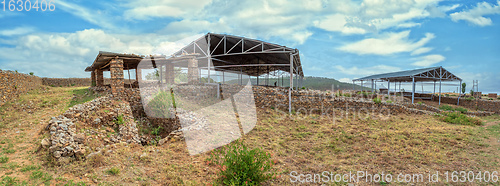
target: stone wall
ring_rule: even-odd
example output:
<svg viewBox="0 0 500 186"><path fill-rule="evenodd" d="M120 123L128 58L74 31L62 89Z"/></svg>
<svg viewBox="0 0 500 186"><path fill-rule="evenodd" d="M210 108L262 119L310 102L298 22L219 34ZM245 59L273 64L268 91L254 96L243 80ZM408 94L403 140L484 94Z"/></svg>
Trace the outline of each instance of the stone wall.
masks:
<svg viewBox="0 0 500 186"><path fill-rule="evenodd" d="M494 100L477 100L479 99L468 100L464 98L461 98L460 101L459 105L466 108L470 109L474 109L485 111L495 112L496 114L500 114L500 101ZM457 98L449 97L441 97L441 101L442 103L453 104L457 105ZM439 101L439 97L434 97L433 101Z"/></svg>
<svg viewBox="0 0 500 186"><path fill-rule="evenodd" d="M39 77L31 75L10 71L4 71L0 70L0 105L2 105L6 102L12 99L17 97L21 94L23 94L31 90L39 88L42 86L42 79Z"/></svg>
<svg viewBox="0 0 500 186"><path fill-rule="evenodd" d="M77 86L75 87L90 86L91 84L91 79L89 78L42 78L42 81L43 85L51 86L56 87L60 87Z"/></svg>

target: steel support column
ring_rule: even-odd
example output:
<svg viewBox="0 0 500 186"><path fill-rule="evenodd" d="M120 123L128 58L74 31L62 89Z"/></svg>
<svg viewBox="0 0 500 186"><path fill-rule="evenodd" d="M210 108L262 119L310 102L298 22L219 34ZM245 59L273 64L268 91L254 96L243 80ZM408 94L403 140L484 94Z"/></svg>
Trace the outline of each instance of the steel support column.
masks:
<svg viewBox="0 0 500 186"><path fill-rule="evenodd" d="M388 96L390 100L390 80L388 80L388 86L387 90L388 88L387 92L388 90Z"/></svg>
<svg viewBox="0 0 500 186"><path fill-rule="evenodd" d="M460 79L459 88L458 97L457 101L457 105L459 105L460 101L461 94L460 91L461 86L462 82Z"/></svg>
<svg viewBox="0 0 500 186"><path fill-rule="evenodd" d="M412 104L414 104L415 90L415 77L412 76Z"/></svg>
<svg viewBox="0 0 500 186"><path fill-rule="evenodd" d="M292 110L292 98L293 82L293 55L294 54L290 53L290 78L289 95L289 114L291 114Z"/></svg>
<svg viewBox="0 0 500 186"><path fill-rule="evenodd" d="M442 81L442 68L440 68L440 72L439 79L440 80L439 83L439 106L441 103L441 95Z"/></svg>

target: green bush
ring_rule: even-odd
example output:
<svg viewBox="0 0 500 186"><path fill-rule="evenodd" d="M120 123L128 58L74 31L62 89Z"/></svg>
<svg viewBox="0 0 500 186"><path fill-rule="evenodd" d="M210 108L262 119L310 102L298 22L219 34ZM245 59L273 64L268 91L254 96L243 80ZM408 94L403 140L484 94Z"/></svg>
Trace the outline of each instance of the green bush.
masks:
<svg viewBox="0 0 500 186"><path fill-rule="evenodd" d="M482 121L479 119L474 117L470 117L464 114L457 112L453 112L449 113L445 113L442 117L441 115L441 120L448 123L473 126L479 125L482 125Z"/></svg>
<svg viewBox="0 0 500 186"><path fill-rule="evenodd" d="M6 177L2 177L2 179L0 183L0 185L4 185L9 186L17 185L19 184L19 180L15 177L5 176Z"/></svg>
<svg viewBox="0 0 500 186"><path fill-rule="evenodd" d="M34 72L29 72L29 75L34 75Z"/></svg>
<svg viewBox="0 0 500 186"><path fill-rule="evenodd" d="M120 173L120 169L116 168L117 167L113 167L111 168L107 170L106 169L106 173L110 174L111 175L118 175Z"/></svg>
<svg viewBox="0 0 500 186"><path fill-rule="evenodd" d="M162 128L161 126L156 127L158 128L153 128L153 130L151 132L152 135L158 136L159 135Z"/></svg>
<svg viewBox="0 0 500 186"><path fill-rule="evenodd" d="M460 112L465 114L468 110L464 108L460 107L454 109L457 111L461 111Z"/></svg>
<svg viewBox="0 0 500 186"><path fill-rule="evenodd" d="M467 98L465 99L467 100L474 100L474 97L469 97Z"/></svg>
<svg viewBox="0 0 500 186"><path fill-rule="evenodd" d="M376 104L380 104L381 103L381 99L379 98L374 98L373 100Z"/></svg>
<svg viewBox="0 0 500 186"><path fill-rule="evenodd" d="M390 100L387 100L386 103L394 103Z"/></svg>
<svg viewBox="0 0 500 186"><path fill-rule="evenodd" d="M443 105L438 108L444 111L458 111L462 113L466 113L468 110L464 108L460 107L454 108L452 106L448 105Z"/></svg>
<svg viewBox="0 0 500 186"><path fill-rule="evenodd" d="M10 157L2 156L0 158L0 163L4 163L8 162L9 158Z"/></svg>
<svg viewBox="0 0 500 186"><path fill-rule="evenodd" d="M120 114L114 122L118 125L120 125L124 124L124 118L122 114Z"/></svg>
<svg viewBox="0 0 500 186"><path fill-rule="evenodd" d="M444 111L453 111L454 110L453 107L452 107L449 105L443 105L438 108Z"/></svg>
<svg viewBox="0 0 500 186"><path fill-rule="evenodd" d="M424 103L422 102L417 102L417 104L422 105Z"/></svg>
<svg viewBox="0 0 500 186"><path fill-rule="evenodd" d="M259 185L264 182L273 178L275 174L272 166L275 162L271 161L271 154L265 152L259 148L251 149L251 150L238 140L229 145L215 150L211 154L209 158L207 158L209 165L215 165L220 171L218 174L217 184L228 185Z"/></svg>
<svg viewBox="0 0 500 186"><path fill-rule="evenodd" d="M154 117L163 118L168 118L172 117L170 115L169 108L174 108L177 106L176 105L173 93L165 91L161 91L148 103L148 107L152 113Z"/></svg>

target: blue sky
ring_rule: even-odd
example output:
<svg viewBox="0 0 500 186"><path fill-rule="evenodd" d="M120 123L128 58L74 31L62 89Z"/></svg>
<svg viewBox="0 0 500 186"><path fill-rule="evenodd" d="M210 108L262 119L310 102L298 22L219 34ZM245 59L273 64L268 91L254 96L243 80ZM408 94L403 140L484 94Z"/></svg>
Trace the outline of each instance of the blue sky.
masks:
<svg viewBox="0 0 500 186"><path fill-rule="evenodd" d="M500 92L500 0L473 1L443 0L299 0L295 1L273 0L254 0L244 1L222 0L156 0L76 1L54 0L56 11L8 11L0 11L0 70L17 70L24 73L32 72L43 77L90 77L89 73L84 72L84 68L91 64L100 50L141 54L167 53L208 32L231 34L264 40L300 49L303 68L306 76L330 77L347 82L353 79L373 74L435 66L442 66L466 81L469 91L473 80L479 80L479 90L485 92ZM445 87L443 91L454 91L457 87Z"/></svg>

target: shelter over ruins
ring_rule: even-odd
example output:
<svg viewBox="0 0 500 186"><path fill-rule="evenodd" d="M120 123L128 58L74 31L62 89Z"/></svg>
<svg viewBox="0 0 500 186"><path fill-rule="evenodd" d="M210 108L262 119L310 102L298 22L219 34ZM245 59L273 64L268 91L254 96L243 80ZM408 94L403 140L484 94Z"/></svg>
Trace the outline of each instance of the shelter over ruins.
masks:
<svg viewBox="0 0 500 186"><path fill-rule="evenodd" d="M290 88L294 86L293 78L295 75L296 86L300 87L304 75L302 70L300 58L298 50L284 46L253 39L231 35L208 33L169 56L161 55L146 55L125 54L100 51L92 65L87 67L84 71L91 72L92 86L104 86L103 75L103 71L110 71L111 80L110 87L113 95L120 95L124 88L124 70L135 70L137 82L142 80L142 69L159 69L159 76L160 82L174 84L174 67L187 69L188 83L192 84L199 83L202 76L201 70L207 71L206 77L210 83L212 72L222 72L223 84L225 79L224 72L239 74L238 79L243 79L243 74L253 77L257 77L257 82L259 76L278 71L288 73L290 80ZM143 60L148 60L150 65L139 65Z"/></svg>
<svg viewBox="0 0 500 186"><path fill-rule="evenodd" d="M390 83L394 83L394 87L396 87L396 83L400 82L400 87L402 82L412 82L412 103L414 103L415 95L415 86L416 82L434 82L434 94L436 87L436 83L439 82L439 105L441 102L441 89L443 81L458 81L461 83L457 86L461 86L462 79L445 69L441 66L437 67L433 67L411 70L380 74L373 75L352 80L354 84L357 81L361 82L361 87L364 81L368 81L371 82L372 87L372 93L376 87L374 87L376 82L388 82L388 93L390 96Z"/></svg>

